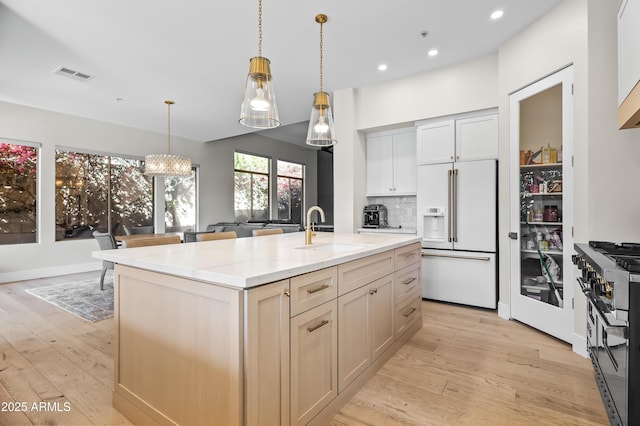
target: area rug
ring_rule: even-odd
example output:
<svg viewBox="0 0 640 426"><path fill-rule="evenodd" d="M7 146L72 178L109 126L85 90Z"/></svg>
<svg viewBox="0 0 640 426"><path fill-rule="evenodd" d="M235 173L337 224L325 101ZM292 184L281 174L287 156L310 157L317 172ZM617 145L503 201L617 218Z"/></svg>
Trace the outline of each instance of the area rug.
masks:
<svg viewBox="0 0 640 426"><path fill-rule="evenodd" d="M25 290L27 292L72 314L91 322L95 322L113 317L113 309L114 299L113 284L110 282L104 282L104 290L100 290L98 279L88 279L90 280L72 282Z"/></svg>

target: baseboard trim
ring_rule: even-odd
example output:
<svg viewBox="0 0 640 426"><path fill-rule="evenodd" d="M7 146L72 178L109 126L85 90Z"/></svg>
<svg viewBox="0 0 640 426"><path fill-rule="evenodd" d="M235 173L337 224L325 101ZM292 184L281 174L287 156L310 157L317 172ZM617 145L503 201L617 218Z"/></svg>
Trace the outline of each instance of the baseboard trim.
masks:
<svg viewBox="0 0 640 426"><path fill-rule="evenodd" d="M587 347L587 340L585 336L581 336L574 333L573 336L572 350L577 354L585 358L589 358Z"/></svg>
<svg viewBox="0 0 640 426"><path fill-rule="evenodd" d="M498 316L503 319L508 320L511 318L510 313L510 306L502 302L498 302Z"/></svg>
<svg viewBox="0 0 640 426"><path fill-rule="evenodd" d="M99 271L101 268L101 261L96 262L91 262L87 263L66 265L46 268L34 269L11 272L4 273L0 273L0 283L5 283L37 279L70 274L94 271Z"/></svg>

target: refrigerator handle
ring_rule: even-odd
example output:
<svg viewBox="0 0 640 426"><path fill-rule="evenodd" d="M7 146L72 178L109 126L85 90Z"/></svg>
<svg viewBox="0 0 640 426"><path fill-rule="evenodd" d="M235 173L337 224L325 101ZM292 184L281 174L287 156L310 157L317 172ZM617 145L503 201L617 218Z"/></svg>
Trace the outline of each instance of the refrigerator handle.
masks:
<svg viewBox="0 0 640 426"><path fill-rule="evenodd" d="M457 196L458 188L458 169L453 169L453 199L452 203L453 209L452 207L453 215L453 241L456 242L458 241L457 235L458 215L457 206L457 202L458 194Z"/></svg>
<svg viewBox="0 0 640 426"><path fill-rule="evenodd" d="M448 177L447 181L448 189L447 198L448 196L447 205L448 212L447 216L448 230L447 228L448 241L452 243L452 216L453 212L452 207L452 171L450 168L448 171Z"/></svg>

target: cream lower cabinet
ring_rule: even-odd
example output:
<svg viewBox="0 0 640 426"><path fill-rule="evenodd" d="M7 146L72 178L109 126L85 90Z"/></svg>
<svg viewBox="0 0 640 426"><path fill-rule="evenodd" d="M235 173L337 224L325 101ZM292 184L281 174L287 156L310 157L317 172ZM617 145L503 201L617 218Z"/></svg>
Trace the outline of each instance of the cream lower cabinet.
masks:
<svg viewBox="0 0 640 426"><path fill-rule="evenodd" d="M306 424L332 400L336 397L338 392L337 381L337 343L338 325L337 318L338 314L337 303L335 299L307 311L292 318L290 323L291 333L291 424Z"/></svg>
<svg viewBox="0 0 640 426"><path fill-rule="evenodd" d="M245 422L247 426L270 425L289 425L289 408L290 380L289 321L290 303L288 295L290 294L290 280L284 280L279 282L246 291L245 304L246 329L244 351Z"/></svg>
<svg viewBox="0 0 640 426"><path fill-rule="evenodd" d="M338 298L338 316L340 320L338 326L338 385L340 393L381 354L395 342L394 327L394 275L390 274L384 277L350 292Z"/></svg>

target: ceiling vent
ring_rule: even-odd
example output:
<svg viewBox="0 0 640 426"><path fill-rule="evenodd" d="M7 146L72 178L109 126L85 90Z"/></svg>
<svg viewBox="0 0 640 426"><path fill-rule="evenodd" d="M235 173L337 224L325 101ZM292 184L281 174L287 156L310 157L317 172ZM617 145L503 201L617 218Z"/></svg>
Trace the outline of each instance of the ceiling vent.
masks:
<svg viewBox="0 0 640 426"><path fill-rule="evenodd" d="M52 71L55 74L60 75L71 78L78 81L85 82L91 80L94 76L89 75L85 73L80 72L61 66Z"/></svg>

